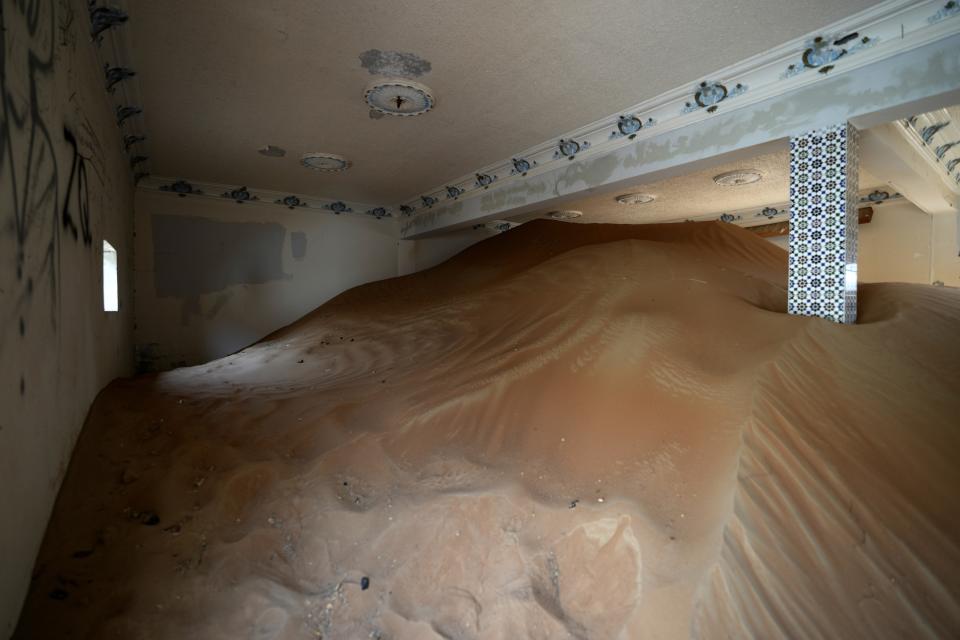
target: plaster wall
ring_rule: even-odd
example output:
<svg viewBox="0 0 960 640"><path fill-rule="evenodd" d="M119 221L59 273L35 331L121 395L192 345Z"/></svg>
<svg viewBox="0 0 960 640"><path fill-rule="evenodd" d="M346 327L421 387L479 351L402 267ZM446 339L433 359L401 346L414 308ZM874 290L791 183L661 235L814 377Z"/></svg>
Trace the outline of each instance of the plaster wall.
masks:
<svg viewBox="0 0 960 640"><path fill-rule="evenodd" d="M52 506L92 399L111 379L132 373L133 358L132 265L133 190L128 161L104 88L104 80L87 29L85 3L75 0L36 0L32 2L0 2L0 514L0 637L7 638L13 631ZM117 249L119 260L119 312L104 313L102 294L102 246L105 238Z"/></svg>
<svg viewBox="0 0 960 640"><path fill-rule="evenodd" d="M209 361L235 352L294 321L342 291L364 283L397 275L397 230L394 222L355 215L332 215L310 210L292 210L276 206L200 197L183 197L139 189L136 195L136 291L138 306L136 337L138 368L142 371L161 370Z"/></svg>
<svg viewBox="0 0 960 640"><path fill-rule="evenodd" d="M931 267L933 259L933 248L931 242L932 218L908 201L899 201L874 207L874 215L871 223L859 226L858 249L858 277L861 282L899 282L932 284Z"/></svg>
<svg viewBox="0 0 960 640"><path fill-rule="evenodd" d="M960 287L960 229L958 229L958 220L960 214L952 213L944 213L931 216L932 231L931 238L933 251L932 282L943 282L946 286Z"/></svg>
<svg viewBox="0 0 960 640"><path fill-rule="evenodd" d="M485 227L481 229L466 229L454 231L439 236L415 240L401 240L398 249L398 275L405 275L433 267L447 260L472 245L499 232Z"/></svg>
<svg viewBox="0 0 960 640"><path fill-rule="evenodd" d="M928 215L909 201L897 201L875 206L872 221L859 227L858 250L858 278L860 282L899 282L929 284L939 280L950 286L960 286L960 259L957 255L956 215L948 214L937 216ZM787 250L787 236L769 238L773 243Z"/></svg>

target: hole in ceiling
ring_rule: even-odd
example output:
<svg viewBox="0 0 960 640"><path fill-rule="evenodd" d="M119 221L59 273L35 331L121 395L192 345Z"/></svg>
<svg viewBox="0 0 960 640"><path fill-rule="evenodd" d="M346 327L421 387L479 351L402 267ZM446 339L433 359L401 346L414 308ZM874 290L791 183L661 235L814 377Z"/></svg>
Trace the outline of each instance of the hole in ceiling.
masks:
<svg viewBox="0 0 960 640"><path fill-rule="evenodd" d="M315 152L305 154L300 161L305 167L324 172L340 172L345 170L351 166L350 161L343 157L335 154Z"/></svg>
<svg viewBox="0 0 960 640"><path fill-rule="evenodd" d="M431 63L413 53L393 51L383 51L376 49L370 49L360 54L359 58L363 68L367 69L370 74L394 77L419 77L431 71Z"/></svg>
<svg viewBox="0 0 960 640"><path fill-rule="evenodd" d="M364 96L365 100L371 109L384 114L399 116L416 116L425 113L433 108L435 101L430 89L423 85L410 81L400 80L372 84L367 89Z"/></svg>
<svg viewBox="0 0 960 640"><path fill-rule="evenodd" d="M713 177L715 184L722 186L741 186L756 183L762 180L763 176L759 170L753 169L743 169L723 173Z"/></svg>

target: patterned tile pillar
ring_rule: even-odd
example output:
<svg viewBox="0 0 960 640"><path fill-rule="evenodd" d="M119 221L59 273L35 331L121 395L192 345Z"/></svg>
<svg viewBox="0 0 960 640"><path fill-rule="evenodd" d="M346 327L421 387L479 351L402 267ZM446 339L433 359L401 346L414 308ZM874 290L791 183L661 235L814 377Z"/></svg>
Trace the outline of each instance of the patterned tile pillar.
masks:
<svg viewBox="0 0 960 640"><path fill-rule="evenodd" d="M788 310L789 314L818 316L842 323L856 323L858 200L858 131L846 122L790 139L790 201L788 292Z"/></svg>

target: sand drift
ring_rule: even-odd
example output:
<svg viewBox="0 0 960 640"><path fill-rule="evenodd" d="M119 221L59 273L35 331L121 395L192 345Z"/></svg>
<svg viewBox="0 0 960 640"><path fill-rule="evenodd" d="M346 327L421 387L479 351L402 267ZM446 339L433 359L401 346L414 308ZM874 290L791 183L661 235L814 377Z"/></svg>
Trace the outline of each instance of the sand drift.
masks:
<svg viewBox="0 0 960 640"><path fill-rule="evenodd" d="M861 285L859 325L849 326L785 315L786 253L744 230L717 223L630 226L570 224L536 221L484 242L430 271L355 288L247 350L206 365L116 382L101 394L92 408L51 520L16 638L228 639L332 639L937 638L960 637L960 290L913 285Z"/></svg>

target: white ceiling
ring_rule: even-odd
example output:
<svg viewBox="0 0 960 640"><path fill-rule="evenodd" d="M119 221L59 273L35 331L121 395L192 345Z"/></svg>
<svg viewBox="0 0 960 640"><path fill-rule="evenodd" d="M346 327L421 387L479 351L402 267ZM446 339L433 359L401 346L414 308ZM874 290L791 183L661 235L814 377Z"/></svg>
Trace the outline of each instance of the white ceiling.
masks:
<svg viewBox="0 0 960 640"><path fill-rule="evenodd" d="M723 2L630 0L525 2L490 0L466 3L437 0L279 0L272 2L245 0L127 0L134 61L144 99L144 113L154 174L374 203L395 203L496 160L684 84L697 82L715 71L875 4L870 0L739 0ZM370 49L413 53L430 62L431 71L415 79L433 89L438 107L417 118L371 118L361 95L374 78L361 64L360 55ZM355 165L344 174L321 174L299 167L300 154L321 150L347 156ZM288 150L285 158L263 157L255 151L269 143ZM774 158L770 170L781 171Z"/></svg>
<svg viewBox="0 0 960 640"><path fill-rule="evenodd" d="M617 223L622 224L676 221L708 215L713 215L789 202L789 150L782 151L717 165L705 170L650 183L638 183L609 194L587 196L564 204L563 208L582 211L584 215L575 221L587 223ZM713 180L713 176L739 169L757 169L763 174L763 179L757 183L733 187L718 186ZM613 200L618 194L640 192L656 196L655 202L641 205L622 205ZM883 181L861 168L858 186L862 192L884 186ZM546 209L518 219L525 220L545 215Z"/></svg>

